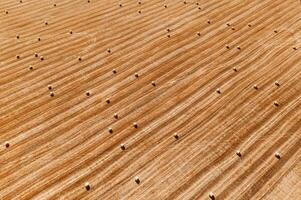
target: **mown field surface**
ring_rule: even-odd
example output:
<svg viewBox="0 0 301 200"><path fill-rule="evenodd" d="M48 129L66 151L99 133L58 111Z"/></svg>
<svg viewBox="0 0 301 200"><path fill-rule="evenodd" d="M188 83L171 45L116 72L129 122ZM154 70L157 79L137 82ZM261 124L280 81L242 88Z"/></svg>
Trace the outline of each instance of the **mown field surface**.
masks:
<svg viewBox="0 0 301 200"><path fill-rule="evenodd" d="M297 0L142 0L0 0L0 199L94 199L98 200L115 199L223 199L268 199L272 200L301 199L301 2Z"/></svg>

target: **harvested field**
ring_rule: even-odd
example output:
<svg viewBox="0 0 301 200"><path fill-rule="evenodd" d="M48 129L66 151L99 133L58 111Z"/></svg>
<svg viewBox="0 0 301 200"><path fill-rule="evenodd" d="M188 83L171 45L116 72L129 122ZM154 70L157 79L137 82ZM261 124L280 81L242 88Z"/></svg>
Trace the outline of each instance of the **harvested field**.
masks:
<svg viewBox="0 0 301 200"><path fill-rule="evenodd" d="M113 199L223 199L270 199L301 199L301 0L74 0L73 0L0 0L0 195L0 199L94 199L98 200Z"/></svg>

